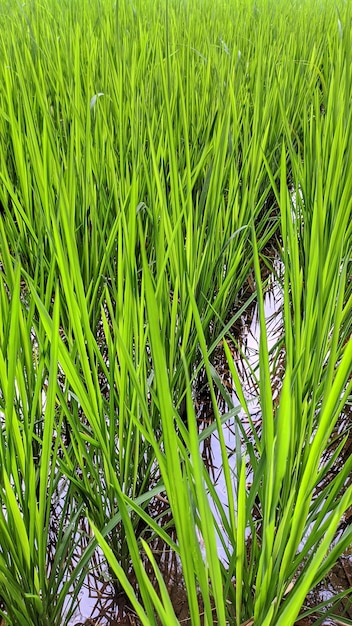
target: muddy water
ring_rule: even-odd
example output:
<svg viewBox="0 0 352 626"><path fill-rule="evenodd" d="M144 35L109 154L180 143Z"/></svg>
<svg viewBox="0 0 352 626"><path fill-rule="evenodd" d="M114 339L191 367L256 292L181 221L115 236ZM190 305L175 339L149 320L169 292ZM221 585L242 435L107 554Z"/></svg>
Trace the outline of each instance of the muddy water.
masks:
<svg viewBox="0 0 352 626"><path fill-rule="evenodd" d="M259 326L258 307L256 303L243 315L236 333L238 342L232 344L232 355L235 362L249 410L250 410L252 423L257 424L259 430L261 423L261 411L258 399L259 393L258 387L259 371ZM283 323L282 313L283 297L282 289L278 281L271 276L264 297L264 310L268 344L268 349L273 355L273 361L279 350L275 348L282 337ZM215 433L203 441L201 450L203 458L224 510L228 501L224 474L222 470L221 449L218 435ZM236 474L236 420L241 422L249 435L250 425L245 412L241 409L237 418L231 418L223 424L223 434L230 468ZM232 401L234 408L240 404L235 392L233 381L229 372L222 348L220 346L213 359L216 371ZM198 414L199 427L201 432L203 426L207 426L212 417L212 407L210 395L206 390L203 396ZM218 540L218 553L223 562L227 563L226 546L231 553L231 540L223 535ZM229 409L219 393L218 403L221 412L224 416ZM278 394L279 388L278 382L273 374L274 395ZM212 510L219 523L221 521L213 502L211 502ZM252 475L248 473L246 478L248 486L252 481ZM281 274L282 268L278 263L277 275ZM246 453L244 445L242 455ZM272 370L274 373L274 366L272 361ZM276 377L278 376L276 365Z"/></svg>

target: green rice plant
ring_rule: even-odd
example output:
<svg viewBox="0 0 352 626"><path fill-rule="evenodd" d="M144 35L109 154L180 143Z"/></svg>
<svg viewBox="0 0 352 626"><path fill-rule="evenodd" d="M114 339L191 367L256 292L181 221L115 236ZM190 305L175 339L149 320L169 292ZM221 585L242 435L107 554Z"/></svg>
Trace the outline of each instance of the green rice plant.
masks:
<svg viewBox="0 0 352 626"><path fill-rule="evenodd" d="M93 540L74 568L71 561L79 547L78 520L87 518L116 576L143 624L178 623L152 547L153 538L160 537L177 556L185 580L191 623L294 624L309 589L323 577L351 538L349 530L338 536L339 521L351 503L349 459L340 473L333 472L345 442L334 430L351 395L351 178L349 170L351 122L350 6L322 2L319 10L308 0L287 5L266 0L188 3L177 0L162 2L30 2L22 5L0 1L1 50L0 119L1 492L0 594L5 602L4 617L9 623L60 623L71 618L95 544ZM213 352L243 313L246 283L254 277L260 322L259 395L262 427L254 425L241 379L225 340L224 349L239 405L222 388L212 363ZM266 337L261 266L267 243L276 241L284 268L284 335L269 355ZM205 432L218 434L226 493L225 506L202 462L196 422L197 376L203 367L212 399L214 422ZM53 565L48 564L50 508L61 484L67 488ZM177 539L171 539L161 519L152 518L153 497L164 494ZM271 362L280 357L286 366L277 401L273 399ZM235 422L235 463L229 458L222 430L225 419ZM221 416L216 400L217 385L226 401L228 413ZM146 574L144 558L149 562L157 580L157 592ZM132 589L131 569L139 590ZM219 543L227 560L219 559Z"/></svg>
<svg viewBox="0 0 352 626"><path fill-rule="evenodd" d="M0 286L1 328L0 373L0 411L1 499L0 594L6 610L0 612L8 624L62 624L68 622L76 606L76 600L86 573L84 560L75 561L82 504L73 499L68 485L63 495L59 496L64 481L58 467L58 453L63 415L57 404L56 383L58 361L57 340L49 346L47 340L42 343L34 340L32 324L33 300L27 309L21 301L20 264L14 269L11 296L2 271ZM52 518L55 508L64 512L54 534L52 528ZM57 299L54 309L54 323L57 330L59 325L60 307ZM72 589L73 578L76 585Z"/></svg>
<svg viewBox="0 0 352 626"><path fill-rule="evenodd" d="M84 100L84 96L98 91L82 84L80 30L77 24L77 46L71 49L74 80L72 88L73 97L60 112L60 125L70 118L70 127L57 133L57 116L44 81L44 73L38 72L38 53L33 59L31 47L23 57L15 47L9 62L17 88L28 96L13 106L14 90L9 75L5 92L12 132L12 148L8 161L13 155L16 173L28 157L35 186L33 197L29 191L33 186L23 173L14 189L9 164L4 179L7 186L5 226L9 250L21 257L29 276L39 271L41 287L45 285L48 272L56 266L62 287L62 322L67 344L65 370L70 367L70 383L89 423L83 425L83 442L77 426L79 408L60 398L66 420L73 432L71 443L76 446L74 462L69 454L65 457L66 469L73 481L77 461L81 468L86 462L86 438L90 444L90 469L95 478L85 482L86 499L92 498L101 525L105 516L114 512L115 488L109 493L110 475L101 484L105 495L98 499L91 494L92 485L100 483L100 460L94 443L107 440L112 468L118 468L129 496L144 487L151 467L149 459L142 467L144 445L128 423L130 414L139 408L135 392L131 387L125 355L117 359L115 343L119 341L139 365L145 387L152 372L147 362L143 301L144 297L140 256L137 249L150 239L149 262L156 269L153 273L160 303L170 303L173 327L164 326L165 336L175 336L168 358L170 372L174 372L173 393L182 399L185 391L183 367L176 348L179 341L188 346L187 353L190 363L196 363L197 344L195 331L191 324L190 307L182 276L189 273L204 317L203 328L208 333L215 310L215 323L225 315L248 271L250 261L242 263L249 237L243 217L250 219L250 212L234 223L225 216L224 188L229 164L222 174L224 162L229 159L224 140L229 131L229 114L220 114L213 142L206 150L201 163L204 167L212 152L216 155L216 169L210 168L200 192L193 191L201 169L196 154L186 159L183 179L179 183L175 155L176 141L188 145L188 123L181 78L175 88L183 108L182 123L175 138L171 121L175 114L175 95L170 103L165 74L162 69L155 107L157 114L149 117L149 111L141 102L136 113L134 102L116 111L120 124L118 128L111 125L118 101L105 94L91 106L92 98ZM248 182L259 210L266 192L256 192L266 171L260 158L255 181ZM116 180L115 137L119 153L130 157L132 172L144 167L144 181L129 173L128 160L120 159L120 185ZM103 325L104 343L112 368L108 371L96 337L99 321ZM40 35L38 16L35 12L26 18L30 25L30 40ZM115 70L110 77L111 92L123 96L120 76ZM33 288L49 340L53 340L53 329L38 302L40 290ZM163 63L161 47L156 46L152 86ZM139 125L134 125L130 140L128 127L141 109L146 128L141 135ZM64 83L64 71L56 49L50 62L58 62L57 85ZM100 375L112 391L107 402L101 398ZM33 77L33 91L27 90L27 62ZM149 162L138 147L148 145L150 156ZM127 73L126 82L134 89L135 75ZM51 297L46 290L46 307L51 315ZM21 209L14 219L11 215L13 204ZM211 207L222 203L222 213L215 213ZM198 269L195 263L202 254L204 264ZM32 234L27 232L26 223L35 224ZM38 98L38 109L31 107L32 98ZM26 119L28 130L23 142L23 125ZM41 251L41 264L36 263L38 246ZM103 195L98 210L97 188ZM102 301L109 311L101 317ZM195 196L196 209L194 218L192 192ZM27 247L27 254L20 248L22 240ZM100 206L106 211L98 220ZM140 293L140 305L133 295ZM208 269L215 264L216 275ZM212 235L223 232L220 240ZM218 291L225 269L226 277ZM253 151L259 151L258 144L253 144ZM146 194L144 205L138 200ZM45 54L40 63L48 63ZM242 273L234 280L239 267ZM163 208L170 204L170 213ZM192 235L199 230L199 239ZM121 447L116 449L117 436Z"/></svg>
<svg viewBox="0 0 352 626"><path fill-rule="evenodd" d="M199 439L195 426L193 402L188 391L188 431L181 427L182 438L177 433L180 422L173 407L165 357L157 321L157 309L153 290L147 287L152 347L157 365L155 384L160 386L164 400L160 397L163 431L169 442L162 452L159 439L154 444L179 539L177 551L180 556L189 600L192 623L198 623L200 612L200 596L208 608L207 623L225 623L225 617L217 607L228 606L227 619L239 624L252 617L260 623L294 623L309 589L322 579L337 557L351 541L351 533L348 529L334 544L335 533L344 513L351 504L351 487L344 492L344 484L351 470L350 462L319 495L316 489L330 469L331 463L322 463L323 454L344 401L350 390L345 385L351 362L351 342L336 371L334 384L325 388L326 409L318 423L314 440L306 436L310 421L305 419L305 434L300 438L293 437L295 430L302 427L302 414L297 414L294 398L299 401L294 379L287 369L278 406L274 411L268 386L261 383L261 403L263 414L263 432L257 449L253 451L253 440L246 438L246 456L239 455L235 471L230 465L221 433L220 415L217 424L221 442L223 470L226 476L227 500L225 507L221 502L200 458ZM216 532L221 530L210 504L208 490L217 507L222 523L222 533L227 532L231 542L226 542L229 565L228 570L219 561L216 542ZM97 529L96 535L108 557L112 567L126 589L137 612L142 610L139 600L124 581L118 563ZM162 624L173 623L176 615L165 614L155 597L155 609ZM262 322L261 369L269 367L264 327ZM262 512L260 528L254 522L252 510L256 499ZM207 351L199 319L197 326L201 348ZM234 380L239 380L231 360L231 352L227 352ZM199 535L204 543L205 556L199 554ZM252 487L248 489L245 482L248 471L252 476ZM139 582L148 591L150 583L144 576ZM210 363L205 351L205 361L211 385ZM310 409L315 414L320 411L319 402ZM247 548L248 526L253 535ZM160 579L160 594L163 595L163 584ZM142 623L153 623L148 616ZM189 531L197 527L200 535ZM216 413L216 401L213 394L214 409ZM203 567L207 574L204 582ZM180 465L183 474L177 473ZM288 289L285 293L291 301ZM286 356L293 359L294 353ZM193 581L197 581L197 592Z"/></svg>
<svg viewBox="0 0 352 626"><path fill-rule="evenodd" d="M131 27L131 12L120 9L118 16L121 39L116 41L110 13L102 12L94 30L84 9L72 30L66 23L73 15L56 6L62 21L53 18L54 13L44 8L45 19L34 5L28 5L17 17L24 28L24 38L17 46L2 43L6 62L3 92L5 117L3 121L7 139L2 165L4 188L2 203L7 213L7 227L13 250L18 250L29 268L34 269L38 240L44 248L44 258L50 266L50 213L58 210L61 195L67 192L72 226L75 230L85 285L98 284L106 237L120 208L124 206L131 189L131 172L146 168L146 175L138 178L138 197L148 205L158 199L172 207L171 227L180 216L180 202L187 214L182 230L183 236L203 219L200 235L210 235L215 224L207 226L207 215L220 198L224 206L233 206L221 227L225 234L217 243L216 260L230 236L249 221L248 207L252 202L260 210L267 194L267 178L261 164L261 151L276 153L280 131L275 79L275 51L264 37L263 50L243 49L237 64L239 49L231 49L225 64L216 44L206 35L202 48L199 41L181 41L177 31L184 16L169 11L169 60L165 67L162 21L155 19L155 31L162 41L149 40L141 8L135 10L134 29L138 26L133 47L129 46L126 33ZM295 99L288 92L285 104L297 101L297 108L292 115L297 123L303 99L316 75L309 72L306 79L291 63L292 75L286 82L294 85ZM167 86L166 67L173 76L171 95ZM200 250L195 246L187 252L189 263ZM42 30L43 19L49 20L50 31ZM103 91L103 96L91 107L92 98ZM161 178L161 187L154 189L156 175ZM229 259L235 246L231 244L225 252ZM205 55L206 63L196 54L201 48ZM197 31L190 22L185 34ZM192 218L191 208L197 206L198 217ZM152 142L156 152L155 159L148 148ZM217 267L218 273L225 265L226 257ZM104 217L97 220L97 210L103 211ZM99 36L103 36L104 46L99 48ZM176 166L181 173L179 181L176 176ZM154 216L158 220L158 209L155 205ZM184 87L184 66L187 70ZM258 40L264 35L259 29Z"/></svg>
<svg viewBox="0 0 352 626"><path fill-rule="evenodd" d="M348 462L343 472L329 482L329 486L317 497L316 490L330 470L331 462L323 463L322 459L337 420L350 394L351 342L346 343L345 327L350 306L349 284L346 280L346 272L349 267L350 238L347 224L350 214L348 180L337 175L333 187L326 190L326 207L335 207L333 230L329 231L320 218L322 203L317 201L312 205L304 199L296 201L302 212L300 221L292 222L292 202L287 190L286 154L283 149L281 163L281 194L277 194L282 216L285 267L286 371L279 406L275 412L271 395L263 309L261 305L261 334L260 383L263 418L263 433L260 447L261 461L256 464L253 482L263 511L263 527L261 540L253 539L253 553L249 565L253 583L244 584L248 594L242 610L243 591L238 579L243 570L245 557L242 549L236 552L236 590L238 623L252 614L259 623L294 623L308 590L322 578L337 556L351 540L350 531L345 532L329 553L329 548L344 512L351 504L351 489L343 490L351 468ZM293 150L289 153L294 173L325 156L319 149L313 158L299 161ZM333 171L342 172L330 160L333 151L326 149L330 176L320 178L319 183L330 180ZM241 463L238 474L241 508L246 499ZM245 525L251 515L246 512L246 522L242 519L233 536L243 538ZM317 99L312 125L319 124L320 103ZM336 204L336 184L341 184L343 195ZM252 489L247 500L252 507L256 492ZM332 140L337 147L336 133L341 131L332 127ZM256 267L257 284L261 285L258 261ZM324 239L319 238L316 229L323 228ZM256 587L257 591L251 599L249 595ZM259 303L263 297L259 288ZM166 378L161 385L165 390ZM329 298L325 306L323 298Z"/></svg>

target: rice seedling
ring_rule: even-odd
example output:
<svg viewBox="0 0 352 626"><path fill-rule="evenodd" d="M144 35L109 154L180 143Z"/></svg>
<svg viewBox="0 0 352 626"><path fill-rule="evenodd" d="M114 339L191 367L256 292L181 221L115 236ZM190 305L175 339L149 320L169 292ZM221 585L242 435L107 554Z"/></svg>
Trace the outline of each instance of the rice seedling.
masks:
<svg viewBox="0 0 352 626"><path fill-rule="evenodd" d="M70 624L93 552L99 544L106 558L116 593L123 591L141 624L178 624L180 620L152 545L157 538L176 556L184 583L189 624L294 625L310 592L351 542L351 527L340 525L352 504L350 455L338 472L351 427L339 432L342 417L351 400L351 241L351 14L347 3L281 2L239 0L191 3L174 0L163 2L31 2L21 5L1 0L0 184L0 582L1 614L6 624ZM242 351L232 327L255 300L260 328L258 367L248 365L257 384L260 420L254 420L230 341ZM283 330L277 342L269 349L263 300L266 278L262 269L268 245L274 246L283 269L281 278ZM217 433L224 488L221 496L201 457L200 444L210 433ZM197 380L203 370L211 399L213 422L200 434L197 422ZM221 345L234 389L223 386L212 359ZM234 424L232 459L225 444L223 426L230 418ZM153 513L155 498L162 498L165 510L158 517ZM216 398L220 391L227 407L221 413Z"/></svg>

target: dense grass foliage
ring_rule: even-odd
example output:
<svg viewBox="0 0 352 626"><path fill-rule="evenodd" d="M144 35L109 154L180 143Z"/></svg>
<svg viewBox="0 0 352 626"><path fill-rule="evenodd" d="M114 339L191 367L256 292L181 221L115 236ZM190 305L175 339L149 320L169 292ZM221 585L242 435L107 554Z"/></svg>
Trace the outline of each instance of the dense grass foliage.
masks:
<svg viewBox="0 0 352 626"><path fill-rule="evenodd" d="M351 398L352 116L351 9L348 2L217 0L117 0L47 0L22 3L0 0L0 614L8 626L68 625L98 542L105 554L117 592L123 590L143 625L180 623L152 548L156 536L177 554L186 590L191 624L288 626L296 621L308 592L323 578L352 540L351 527L341 528L345 512L352 506L351 457L339 465L351 427L342 417ZM255 288L260 324L259 388L260 424L253 422L245 388L228 343L235 322L243 315L249 278ZM283 266L283 328L280 340L269 353L263 303L268 244L275 245ZM199 442L213 431L219 436L226 505L202 461ZM196 424L198 372L205 372L212 399L213 422L201 435ZM230 396L212 365L212 354L221 341L234 386ZM223 423L235 419L235 467L224 444ZM277 398L273 391L273 378L277 362L284 365ZM218 412L218 387L226 401L226 414ZM165 511L154 516L153 504L161 496ZM147 559L155 573L155 581L145 571ZM83 531L82 519L89 522L91 536Z"/></svg>

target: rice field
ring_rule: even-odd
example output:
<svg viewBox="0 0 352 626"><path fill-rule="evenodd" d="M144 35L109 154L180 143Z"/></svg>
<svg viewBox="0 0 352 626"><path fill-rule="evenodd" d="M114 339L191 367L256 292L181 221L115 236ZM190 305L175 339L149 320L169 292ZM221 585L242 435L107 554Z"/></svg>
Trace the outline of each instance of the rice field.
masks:
<svg viewBox="0 0 352 626"><path fill-rule="evenodd" d="M306 600L327 578L352 545L352 339L352 5L346 0L116 0L28 0L0 0L0 616L2 626L74 626L88 577L98 578L120 610L114 623L150 626L278 626L352 623L340 602L350 603L352 584L333 597L312 606ZM252 360L244 331L256 316L258 355ZM276 293L279 324L274 331L268 316L268 293ZM204 456L205 445L221 473L221 490ZM178 570L173 580L165 576L166 568ZM174 592L182 593L182 613Z"/></svg>

